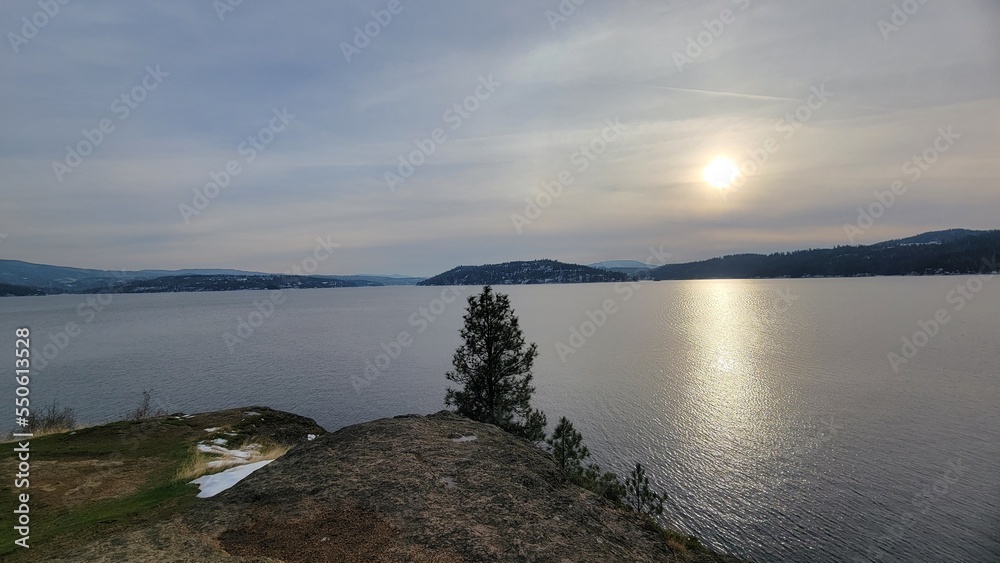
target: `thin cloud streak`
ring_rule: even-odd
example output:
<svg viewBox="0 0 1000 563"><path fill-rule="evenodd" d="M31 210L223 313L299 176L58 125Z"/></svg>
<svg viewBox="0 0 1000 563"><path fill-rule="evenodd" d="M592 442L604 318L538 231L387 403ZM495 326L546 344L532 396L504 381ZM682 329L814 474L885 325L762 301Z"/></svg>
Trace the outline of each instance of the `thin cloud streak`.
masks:
<svg viewBox="0 0 1000 563"><path fill-rule="evenodd" d="M703 94L713 96L731 97L751 100L774 101L783 101L799 103L804 103L804 100L792 98L776 96L730 92L674 87L650 84L643 84L619 82L603 82L609 84L613 84L632 87L648 88L686 93L690 93Z"/></svg>

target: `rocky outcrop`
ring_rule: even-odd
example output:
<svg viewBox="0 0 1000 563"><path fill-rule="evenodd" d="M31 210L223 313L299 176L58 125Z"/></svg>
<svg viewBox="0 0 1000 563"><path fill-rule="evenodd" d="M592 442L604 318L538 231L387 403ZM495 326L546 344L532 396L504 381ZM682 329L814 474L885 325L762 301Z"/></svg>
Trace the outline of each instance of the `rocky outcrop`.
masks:
<svg viewBox="0 0 1000 563"><path fill-rule="evenodd" d="M298 445L278 459L218 496L198 501L170 521L84 550L88 560L337 562L342 561L602 561L737 561L705 550L686 552L682 546L668 544L663 533L643 518L563 479L550 455L496 427L442 412L434 415L397 417L351 426Z"/></svg>
<svg viewBox="0 0 1000 563"><path fill-rule="evenodd" d="M184 520L213 534L227 553L244 556L261 556L290 561L670 561L676 558L662 537L637 516L624 511L584 489L565 482L549 455L491 425L482 424L447 413L428 416L396 417L348 427L298 447L232 489L194 508Z"/></svg>

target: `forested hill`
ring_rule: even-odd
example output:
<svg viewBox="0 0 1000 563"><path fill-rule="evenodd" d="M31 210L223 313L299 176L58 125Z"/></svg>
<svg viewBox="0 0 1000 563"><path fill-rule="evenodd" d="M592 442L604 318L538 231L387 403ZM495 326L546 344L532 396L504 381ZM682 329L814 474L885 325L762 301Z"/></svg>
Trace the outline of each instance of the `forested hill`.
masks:
<svg viewBox="0 0 1000 563"><path fill-rule="evenodd" d="M817 249L777 253L768 255L754 254L733 255L697 262L665 265L650 272L649 277L655 280L754 278L852 277L886 275L916 275L969 274L1000 270L997 260L1000 255L1000 231L953 231L930 233L896 241L890 241L868 246L843 246L830 249Z"/></svg>
<svg viewBox="0 0 1000 563"><path fill-rule="evenodd" d="M38 288L19 285L0 283L0 297L9 296L28 296L45 295L46 292Z"/></svg>
<svg viewBox="0 0 1000 563"><path fill-rule="evenodd" d="M186 275L182 276L169 276L145 280L138 280L110 287L104 291L115 293L139 293L184 292L283 289L302 289L369 286L380 285L373 282L351 281L319 276L267 275L243 276Z"/></svg>
<svg viewBox="0 0 1000 563"><path fill-rule="evenodd" d="M384 285L412 285L424 278L399 275L309 275L275 274L231 269L205 268L174 270L101 270L39 264L15 260L0 259L0 296L11 295L73 294L114 292L191 291L212 291L298 287L303 288L377 286Z"/></svg>
<svg viewBox="0 0 1000 563"><path fill-rule="evenodd" d="M551 260L537 260L535 261L520 261L478 266L461 266L427 279L416 284L426 286L453 285L503 285L569 283L592 283L626 281L632 277L624 273L597 269L581 265L564 263Z"/></svg>

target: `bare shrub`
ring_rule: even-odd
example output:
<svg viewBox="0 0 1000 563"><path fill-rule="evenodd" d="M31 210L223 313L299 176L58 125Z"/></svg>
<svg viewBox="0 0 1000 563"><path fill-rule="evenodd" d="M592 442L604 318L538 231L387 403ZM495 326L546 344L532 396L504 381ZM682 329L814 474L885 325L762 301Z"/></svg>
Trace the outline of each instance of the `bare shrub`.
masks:
<svg viewBox="0 0 1000 563"><path fill-rule="evenodd" d="M143 399L139 406L132 410L126 413L124 419L130 421L139 421L167 415L166 411L160 408L155 408L151 405L152 395L151 391L145 390L141 392Z"/></svg>

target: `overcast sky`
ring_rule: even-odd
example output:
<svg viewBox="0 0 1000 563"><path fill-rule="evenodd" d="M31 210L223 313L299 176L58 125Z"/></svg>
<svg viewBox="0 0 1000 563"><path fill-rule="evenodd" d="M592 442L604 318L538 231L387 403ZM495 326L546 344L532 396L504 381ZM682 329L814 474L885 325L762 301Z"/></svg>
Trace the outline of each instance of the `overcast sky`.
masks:
<svg viewBox="0 0 1000 563"><path fill-rule="evenodd" d="M717 0L584 2L528 1L272 2L245 0L230 11L226 0L151 2L75 1L44 13L45 2L5 0L0 5L0 132L0 257L71 266L118 269L220 267L282 272L311 254L318 237L341 244L318 273L397 273L431 275L458 265L545 258L581 263L610 259L648 259L650 246L663 247L676 263L730 253L869 243L941 228L1000 228L1000 4L994 0L898 1L882 0L803 1ZM755 153L761 164L744 164L735 186L719 189L705 183L702 170L720 155L743 164ZM899 193L881 214L874 192L890 190L896 179ZM848 235L844 224L858 225L859 206L881 215ZM561 177L573 179L553 199L542 190ZM229 185L215 193L209 183L228 174ZM933 163L911 162L926 151ZM546 207L527 210L526 198Z"/></svg>

